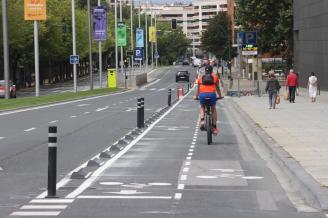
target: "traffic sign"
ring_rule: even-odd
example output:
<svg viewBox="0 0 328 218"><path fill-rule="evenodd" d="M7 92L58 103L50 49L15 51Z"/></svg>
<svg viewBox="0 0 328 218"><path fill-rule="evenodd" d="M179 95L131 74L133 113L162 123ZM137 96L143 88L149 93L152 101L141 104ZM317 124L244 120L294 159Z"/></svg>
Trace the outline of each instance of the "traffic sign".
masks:
<svg viewBox="0 0 328 218"><path fill-rule="evenodd" d="M133 58L137 61L142 61L143 59L143 48L135 48L134 53L134 57L136 58Z"/></svg>
<svg viewBox="0 0 328 218"><path fill-rule="evenodd" d="M70 64L79 64L79 55L70 55Z"/></svg>
<svg viewBox="0 0 328 218"><path fill-rule="evenodd" d="M158 52L156 51L154 54L155 59L158 59L160 57Z"/></svg>
<svg viewBox="0 0 328 218"><path fill-rule="evenodd" d="M257 32L255 31L248 31L244 32L238 32L237 39L238 37L238 44L249 45L256 45L257 43Z"/></svg>
<svg viewBox="0 0 328 218"><path fill-rule="evenodd" d="M242 55L249 56L254 55L258 55L258 47L255 45L243 45L242 48Z"/></svg>

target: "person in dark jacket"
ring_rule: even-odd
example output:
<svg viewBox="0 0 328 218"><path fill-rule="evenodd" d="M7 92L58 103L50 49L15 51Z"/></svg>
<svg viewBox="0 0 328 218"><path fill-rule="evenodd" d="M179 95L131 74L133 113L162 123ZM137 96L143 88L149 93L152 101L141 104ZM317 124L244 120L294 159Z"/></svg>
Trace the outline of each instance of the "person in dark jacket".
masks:
<svg viewBox="0 0 328 218"><path fill-rule="evenodd" d="M269 95L269 109L275 109L276 105L276 100L277 94L278 94L281 87L278 81L273 73L270 73L269 76L269 78L267 82L265 90Z"/></svg>

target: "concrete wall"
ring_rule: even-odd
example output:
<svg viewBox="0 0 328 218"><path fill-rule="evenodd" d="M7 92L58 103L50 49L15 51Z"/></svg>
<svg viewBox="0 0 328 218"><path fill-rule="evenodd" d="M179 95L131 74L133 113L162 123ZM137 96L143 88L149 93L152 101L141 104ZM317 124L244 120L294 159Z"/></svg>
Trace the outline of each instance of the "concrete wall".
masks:
<svg viewBox="0 0 328 218"><path fill-rule="evenodd" d="M311 71L316 72L322 90L328 90L328 0L294 0L294 67L300 74L300 79L302 86L306 86L308 77Z"/></svg>

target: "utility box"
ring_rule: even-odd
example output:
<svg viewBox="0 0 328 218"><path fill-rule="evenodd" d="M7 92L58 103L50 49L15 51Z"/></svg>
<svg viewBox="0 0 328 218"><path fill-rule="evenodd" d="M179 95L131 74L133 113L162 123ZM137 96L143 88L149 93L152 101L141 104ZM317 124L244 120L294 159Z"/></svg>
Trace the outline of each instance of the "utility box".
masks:
<svg viewBox="0 0 328 218"><path fill-rule="evenodd" d="M117 88L117 82L116 69L108 69L108 88Z"/></svg>

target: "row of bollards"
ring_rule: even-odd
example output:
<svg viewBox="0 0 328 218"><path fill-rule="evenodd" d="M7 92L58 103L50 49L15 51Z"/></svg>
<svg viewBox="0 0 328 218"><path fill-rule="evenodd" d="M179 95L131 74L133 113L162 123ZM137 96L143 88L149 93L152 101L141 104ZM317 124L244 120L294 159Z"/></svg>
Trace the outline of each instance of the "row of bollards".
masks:
<svg viewBox="0 0 328 218"><path fill-rule="evenodd" d="M55 126L49 126L48 131L48 177L47 198L56 198L56 192L57 170L57 127ZM141 129L145 127L145 121L144 98L138 98L137 101L137 129ZM168 106L169 108L172 104L172 89L168 89ZM179 100L180 90L182 96L184 95L183 90L183 88L178 87L178 98ZM190 84L188 84L188 92L190 89Z"/></svg>

